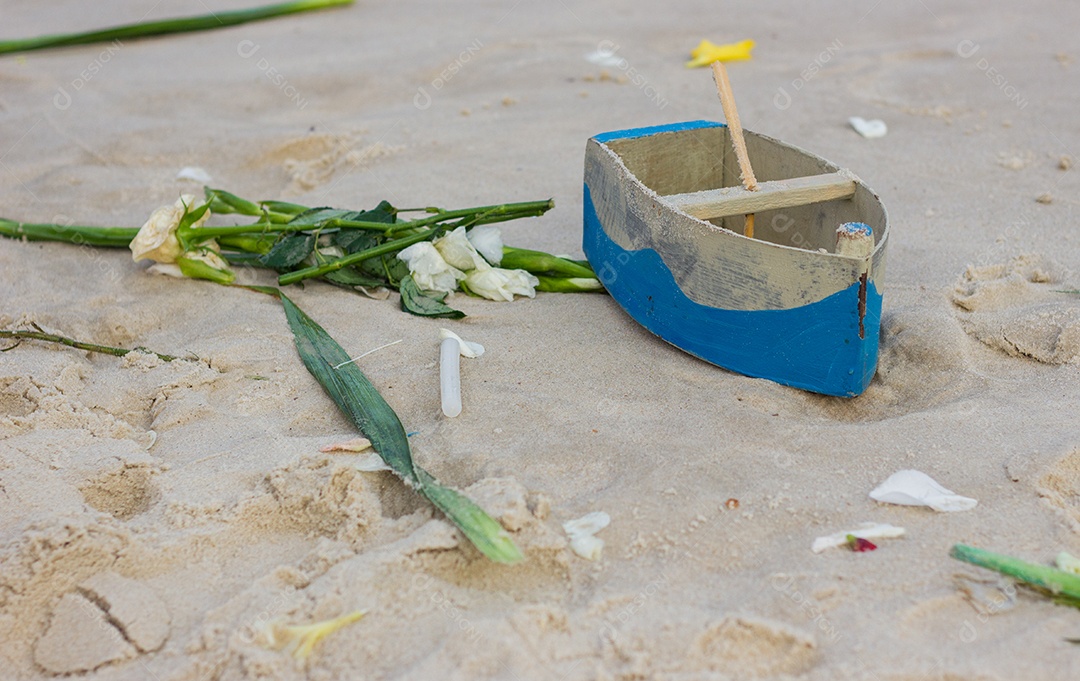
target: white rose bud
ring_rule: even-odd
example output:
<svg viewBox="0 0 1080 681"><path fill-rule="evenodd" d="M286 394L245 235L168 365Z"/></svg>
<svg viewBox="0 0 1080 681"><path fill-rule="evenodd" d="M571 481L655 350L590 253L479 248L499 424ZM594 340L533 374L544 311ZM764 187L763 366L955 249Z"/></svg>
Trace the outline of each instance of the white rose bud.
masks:
<svg viewBox="0 0 1080 681"><path fill-rule="evenodd" d="M187 213L196 208L194 195L185 194L178 199L175 204L158 208L141 228L129 245L135 261L149 259L159 263L174 263L183 251L176 234L180 222ZM192 226L199 227L211 216L208 209Z"/></svg>
<svg viewBox="0 0 1080 681"><path fill-rule="evenodd" d="M463 283L464 287L474 294L496 301L512 301L515 295L535 297L535 287L540 283L537 278L524 270L510 270L498 268L476 269L468 273Z"/></svg>

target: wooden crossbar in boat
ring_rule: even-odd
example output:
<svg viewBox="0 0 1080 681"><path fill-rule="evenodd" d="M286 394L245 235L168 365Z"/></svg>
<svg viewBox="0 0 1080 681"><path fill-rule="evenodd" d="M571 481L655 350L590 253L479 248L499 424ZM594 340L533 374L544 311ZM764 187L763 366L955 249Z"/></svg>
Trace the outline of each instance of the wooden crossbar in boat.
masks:
<svg viewBox="0 0 1080 681"><path fill-rule="evenodd" d="M683 194L667 195L662 198L689 215L700 219L707 220L793 207L851 197L855 193L856 183L852 176L844 171L789 179L759 182L757 191L749 191L741 187L728 187Z"/></svg>

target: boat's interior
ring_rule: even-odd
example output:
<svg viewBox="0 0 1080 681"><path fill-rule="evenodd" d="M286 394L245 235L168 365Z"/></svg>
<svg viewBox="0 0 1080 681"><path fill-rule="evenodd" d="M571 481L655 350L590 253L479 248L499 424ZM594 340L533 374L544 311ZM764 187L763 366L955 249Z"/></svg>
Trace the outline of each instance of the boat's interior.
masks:
<svg viewBox="0 0 1080 681"><path fill-rule="evenodd" d="M876 243L883 239L886 222L885 212L876 196L849 173L823 159L768 137L745 131L747 150L759 187L753 192L744 190L727 126L716 126L609 141L605 144L620 157L631 173L647 187L684 212L736 233L743 234L748 213L754 213L753 238L792 247L835 252L837 227L848 222L863 222L872 227Z"/></svg>

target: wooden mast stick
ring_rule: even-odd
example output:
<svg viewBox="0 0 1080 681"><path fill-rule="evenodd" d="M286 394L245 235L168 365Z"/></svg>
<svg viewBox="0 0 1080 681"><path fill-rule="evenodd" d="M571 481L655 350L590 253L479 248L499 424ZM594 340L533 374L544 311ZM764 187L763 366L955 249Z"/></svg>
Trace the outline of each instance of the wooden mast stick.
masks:
<svg viewBox="0 0 1080 681"><path fill-rule="evenodd" d="M725 67L720 61L716 61L711 64L718 94L727 123L740 171L740 177L746 190L751 191L757 191L758 185L748 155L742 128L739 118L729 78ZM752 239L754 231L754 217L752 213L746 215L746 220L744 228L744 235Z"/></svg>

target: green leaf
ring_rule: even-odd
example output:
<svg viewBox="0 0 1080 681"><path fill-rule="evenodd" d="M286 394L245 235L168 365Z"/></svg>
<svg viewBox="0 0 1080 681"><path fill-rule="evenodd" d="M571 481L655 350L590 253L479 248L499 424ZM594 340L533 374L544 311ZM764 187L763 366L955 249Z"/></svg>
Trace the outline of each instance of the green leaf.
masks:
<svg viewBox="0 0 1080 681"><path fill-rule="evenodd" d="M380 241L377 235L361 230L342 229L332 235L332 244L339 247L344 251L349 254L361 251L376 246Z"/></svg>
<svg viewBox="0 0 1080 681"><path fill-rule="evenodd" d="M396 222L397 209L392 206L389 202L383 200L373 209L357 213L355 217L349 219L358 221L377 222L392 224Z"/></svg>
<svg viewBox="0 0 1080 681"><path fill-rule="evenodd" d="M347 267L337 271L328 273L323 278L335 284L351 288L356 286L373 287L386 285L386 281L367 276L358 272L353 267Z"/></svg>
<svg viewBox="0 0 1080 681"><path fill-rule="evenodd" d="M447 306L443 301L447 295L444 293L438 296L423 292L414 281L411 276L405 276L400 282L401 306L403 310L419 316L459 319L465 317L465 313Z"/></svg>
<svg viewBox="0 0 1080 681"><path fill-rule="evenodd" d="M318 207L306 210L295 216L287 223L291 226L309 226L314 227L328 220L335 219L355 219L351 217L357 214L353 211L323 207Z"/></svg>
<svg viewBox="0 0 1080 681"><path fill-rule="evenodd" d="M260 257L260 261L264 266L278 270L286 270L300 263L312 253L316 240L314 235L308 234L291 234L284 237L274 245L266 255Z"/></svg>
<svg viewBox="0 0 1080 681"><path fill-rule="evenodd" d="M393 283L399 282L405 277L409 275L408 265L397 258L395 254L385 254L362 261L356 265L361 271L371 276L389 280Z"/></svg>
<svg viewBox="0 0 1080 681"><path fill-rule="evenodd" d="M438 507L484 555L496 562L509 563L521 560L523 556L501 525L465 496L440 484L428 473L414 464L407 435L397 415L339 344L317 323L307 315L279 290L262 288L263 293L271 291L280 299L295 340L297 351L306 367L340 409L372 444L387 465L399 476Z"/></svg>

